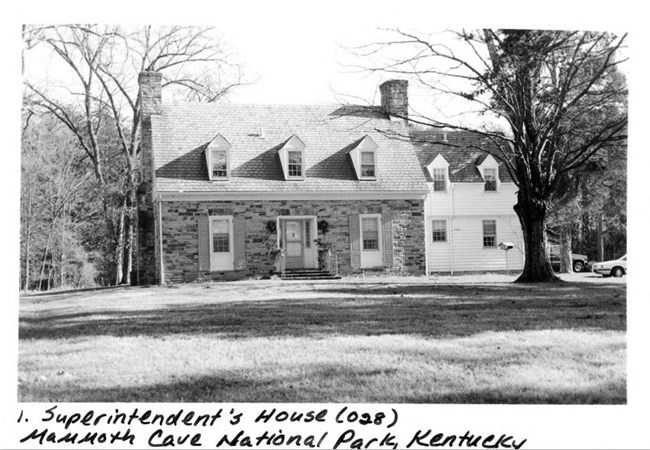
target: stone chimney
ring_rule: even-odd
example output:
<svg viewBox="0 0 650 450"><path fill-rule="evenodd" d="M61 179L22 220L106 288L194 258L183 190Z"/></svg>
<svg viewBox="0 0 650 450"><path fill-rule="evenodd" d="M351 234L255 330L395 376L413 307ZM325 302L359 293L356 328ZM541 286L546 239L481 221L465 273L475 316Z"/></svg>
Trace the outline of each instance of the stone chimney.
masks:
<svg viewBox="0 0 650 450"><path fill-rule="evenodd" d="M141 182L137 192L138 212L138 251L135 270L137 275L131 278L138 284L156 284L162 282L160 275L161 271L157 227L156 218L158 214L158 206L154 198L154 175L153 142L151 116L162 114L161 73L155 72L141 72L138 77L139 89L139 99L141 107L140 124L141 137L140 146L140 164Z"/></svg>
<svg viewBox="0 0 650 450"><path fill-rule="evenodd" d="M139 73L138 81L140 89L140 99L142 107L142 119L145 120L149 119L152 114L161 114L161 99L162 101L161 88L162 74L158 72L149 71Z"/></svg>
<svg viewBox="0 0 650 450"><path fill-rule="evenodd" d="M389 115L404 119L408 119L408 80L388 80L380 85L381 101L381 105L384 111Z"/></svg>

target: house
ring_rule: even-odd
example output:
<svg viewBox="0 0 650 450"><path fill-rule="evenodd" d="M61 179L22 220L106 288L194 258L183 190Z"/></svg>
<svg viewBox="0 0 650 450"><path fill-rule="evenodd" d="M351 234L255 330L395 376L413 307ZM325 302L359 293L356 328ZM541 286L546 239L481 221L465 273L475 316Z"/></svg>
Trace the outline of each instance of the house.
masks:
<svg viewBox="0 0 650 450"><path fill-rule="evenodd" d="M479 271L522 270L525 259L521 226L512 206L516 203L517 188L504 165L494 158L489 140L478 134L465 131L435 130L420 131L411 129L410 136L428 185L428 193L425 203L425 226L427 262L426 273L447 273ZM499 243L510 242L514 247L507 251L500 250Z"/></svg>
<svg viewBox="0 0 650 450"><path fill-rule="evenodd" d="M382 104L379 108L332 105L163 104L161 100L161 74L146 71L139 76L141 109L141 187L139 191L137 282L142 284L242 278L267 274L275 268L268 244L272 242L283 250L286 270L313 269L319 266L315 239L323 239L331 244L337 271L343 274L372 270L409 274L424 274L426 269L424 203L429 190L413 146L408 140L394 140L391 136L408 134L403 119L408 106L406 81L392 80L381 84Z"/></svg>

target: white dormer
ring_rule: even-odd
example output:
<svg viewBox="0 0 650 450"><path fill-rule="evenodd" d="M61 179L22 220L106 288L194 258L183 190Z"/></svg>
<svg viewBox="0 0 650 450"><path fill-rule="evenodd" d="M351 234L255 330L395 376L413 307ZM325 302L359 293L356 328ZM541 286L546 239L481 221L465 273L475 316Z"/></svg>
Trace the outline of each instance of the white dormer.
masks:
<svg viewBox="0 0 650 450"><path fill-rule="evenodd" d="M486 155L479 163L477 167L484 181L484 191L489 192L494 191L498 191L500 183L499 178L499 166L495 158L491 155Z"/></svg>
<svg viewBox="0 0 650 450"><path fill-rule="evenodd" d="M278 151L284 176L286 180L303 180L305 176L305 158L304 151L306 146L296 135L292 135Z"/></svg>
<svg viewBox="0 0 650 450"><path fill-rule="evenodd" d="M449 192L449 164L442 155L438 154L427 167L433 180L433 192Z"/></svg>
<svg viewBox="0 0 650 450"><path fill-rule="evenodd" d="M353 166L358 179L361 180L377 180L377 151L378 147L374 141L367 135L355 144L348 152L352 161Z"/></svg>
<svg viewBox="0 0 650 450"><path fill-rule="evenodd" d="M209 179L212 180L228 180L230 173L230 150L231 146L223 136L219 134L210 142L205 150L206 166L207 164Z"/></svg>

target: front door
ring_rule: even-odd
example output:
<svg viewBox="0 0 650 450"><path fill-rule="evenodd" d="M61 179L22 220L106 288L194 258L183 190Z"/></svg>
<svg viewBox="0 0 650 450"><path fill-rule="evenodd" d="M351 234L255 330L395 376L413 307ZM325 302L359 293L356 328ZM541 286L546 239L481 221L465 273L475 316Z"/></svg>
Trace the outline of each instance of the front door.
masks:
<svg viewBox="0 0 650 450"><path fill-rule="evenodd" d="M282 222L284 225L284 241L285 245L286 267L288 269L293 269L304 268L304 239L303 234L305 225L304 224L305 221L301 219L297 219L293 220L285 220Z"/></svg>

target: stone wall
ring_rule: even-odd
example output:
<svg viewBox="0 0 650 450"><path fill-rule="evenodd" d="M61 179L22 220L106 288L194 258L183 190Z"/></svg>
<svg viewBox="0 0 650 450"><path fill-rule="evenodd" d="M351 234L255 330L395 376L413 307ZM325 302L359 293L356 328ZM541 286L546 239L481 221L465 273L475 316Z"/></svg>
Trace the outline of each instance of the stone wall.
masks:
<svg viewBox="0 0 650 450"><path fill-rule="evenodd" d="M275 221L277 216L302 215L316 215L318 220L325 220L331 225L325 239L333 244L333 252L337 254L339 273L344 274L361 271L350 266L350 247L349 216L353 214L391 214L393 218L393 266L384 270L396 273L413 274L424 274L425 268L423 200L376 200L320 201L226 201L204 202L176 201L162 203L163 263L166 283L175 283L221 279L237 279L268 274L273 268L272 260L263 244L268 237L275 239L275 234L269 236L266 225L268 221ZM234 217L243 216L246 224L245 247L247 265L245 270L224 272L203 272L199 270L198 217L208 215L210 211L231 212ZM319 232L318 237L323 237Z"/></svg>

